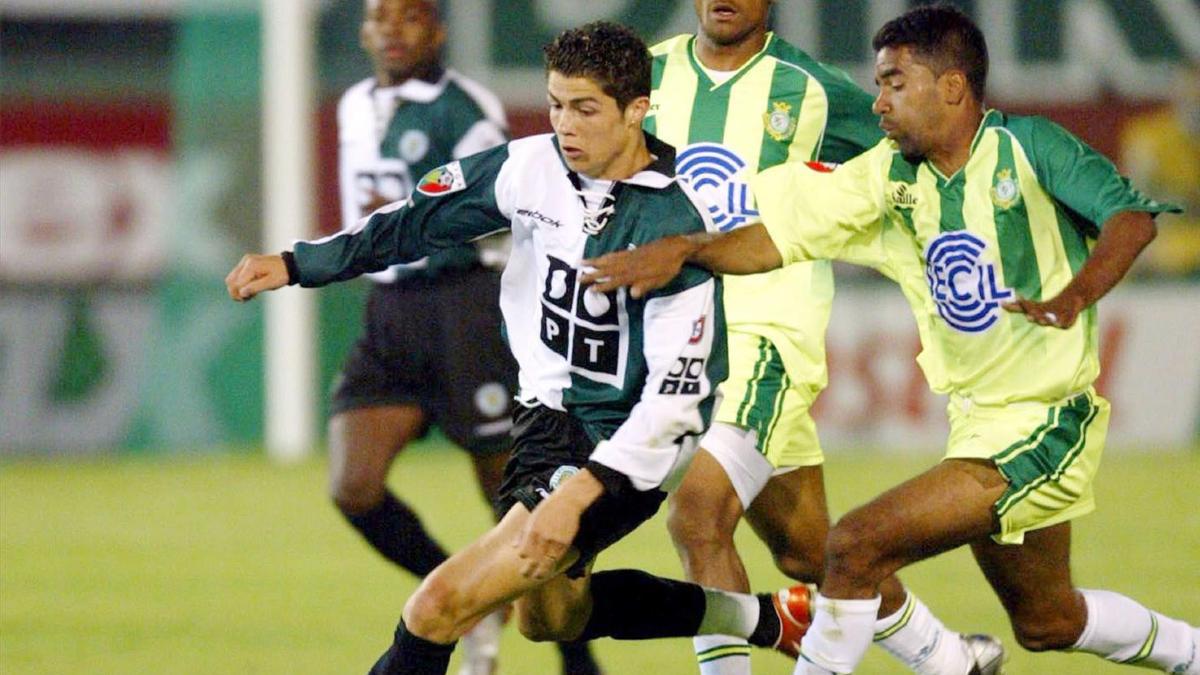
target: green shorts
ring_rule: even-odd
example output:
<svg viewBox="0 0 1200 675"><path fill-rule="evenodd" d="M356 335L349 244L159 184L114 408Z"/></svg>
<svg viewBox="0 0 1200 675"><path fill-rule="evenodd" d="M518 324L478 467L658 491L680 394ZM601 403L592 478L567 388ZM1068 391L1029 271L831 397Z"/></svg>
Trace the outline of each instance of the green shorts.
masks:
<svg viewBox="0 0 1200 675"><path fill-rule="evenodd" d="M798 382L787 374L782 357L770 340L760 336L731 330L729 334L729 377L721 386L724 396L714 421L756 430L758 451L776 468L821 465L824 459L810 409L821 387L812 383Z"/></svg>
<svg viewBox="0 0 1200 675"><path fill-rule="evenodd" d="M1090 390L1054 404L1027 402L996 406L980 406L953 396L948 409L950 429L946 458L979 458L992 460L1009 483L1009 487L994 506L1000 529L993 537L1000 544L1018 544L1023 542L1025 532L1061 523L1091 512L1094 508L1092 483L1100 462L1110 417L1109 402Z"/></svg>

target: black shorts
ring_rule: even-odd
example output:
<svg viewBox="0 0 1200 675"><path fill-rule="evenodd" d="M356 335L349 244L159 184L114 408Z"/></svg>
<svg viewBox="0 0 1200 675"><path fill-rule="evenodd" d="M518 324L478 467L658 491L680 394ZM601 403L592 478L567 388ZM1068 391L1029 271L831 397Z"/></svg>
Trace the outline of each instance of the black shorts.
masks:
<svg viewBox="0 0 1200 675"><path fill-rule="evenodd" d="M497 513L504 514L518 501L531 511L563 480L585 466L595 446L578 420L567 413L540 406L529 408L518 406L514 414L513 453L506 466L504 477L497 499ZM620 496L606 492L584 511L581 517L580 528L572 544L580 553L580 559L566 572L569 577L579 577L596 555L654 516L667 494L660 490L640 491L628 488Z"/></svg>
<svg viewBox="0 0 1200 675"><path fill-rule="evenodd" d="M393 284L376 284L370 292L365 313L365 332L352 349L334 386L332 412L399 404L414 404L424 409L429 423L437 424L451 441L474 453L491 453L509 449L513 396L517 387L517 367L502 338L499 302L499 272L480 267L468 270L448 271L434 278L405 279Z"/></svg>

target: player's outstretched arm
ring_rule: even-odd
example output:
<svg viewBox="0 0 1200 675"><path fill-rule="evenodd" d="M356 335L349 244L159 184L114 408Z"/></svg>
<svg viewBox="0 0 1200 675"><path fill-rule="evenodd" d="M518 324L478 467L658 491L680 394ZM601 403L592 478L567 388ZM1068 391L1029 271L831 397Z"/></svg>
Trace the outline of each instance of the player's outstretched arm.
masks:
<svg viewBox="0 0 1200 675"><path fill-rule="evenodd" d="M592 267L592 271L585 274L581 280L586 284L594 284L597 291L605 292L628 286L632 297L637 298L664 286L678 274L684 263L696 264L717 273L742 275L766 272L782 266L782 258L763 225L757 224L722 234L709 233L666 237L632 250L610 253L595 259L584 261L584 265Z"/></svg>
<svg viewBox="0 0 1200 675"><path fill-rule="evenodd" d="M563 564L578 531L582 512L604 493L603 484L586 468L565 480L544 500L535 508L522 530L520 538L512 542L522 561L521 574L527 578L544 579L552 575Z"/></svg>
<svg viewBox="0 0 1200 675"><path fill-rule="evenodd" d="M277 289L288 284L289 276L287 268L281 255L246 254L225 278L228 293L233 300L241 302L249 300L262 292Z"/></svg>
<svg viewBox="0 0 1200 675"><path fill-rule="evenodd" d="M1139 211L1123 211L1112 216L1103 226L1095 247L1077 275L1057 296L1041 302L1018 297L1002 306L1009 311L1023 313L1035 324L1066 329L1074 324L1078 315L1109 292L1126 274L1139 254L1156 237L1156 226L1152 214Z"/></svg>

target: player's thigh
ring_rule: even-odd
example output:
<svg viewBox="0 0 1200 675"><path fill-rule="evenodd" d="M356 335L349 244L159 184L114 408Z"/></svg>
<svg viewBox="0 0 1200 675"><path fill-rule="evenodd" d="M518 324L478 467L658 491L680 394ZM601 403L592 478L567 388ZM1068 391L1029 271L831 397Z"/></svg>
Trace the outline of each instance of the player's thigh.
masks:
<svg viewBox="0 0 1200 675"><path fill-rule="evenodd" d="M495 271L480 268L457 273L436 288L436 352L432 357L440 394L434 420L453 442L471 453L489 454L509 450L512 413L517 386L517 366L501 335L502 317L498 306L499 276Z"/></svg>
<svg viewBox="0 0 1200 675"><path fill-rule="evenodd" d="M374 501L382 494L389 469L395 457L409 442L423 433L426 418L421 408L413 405L387 405L382 406L350 409L337 413L330 418L328 439L329 451L329 482L335 498L349 502L360 501Z"/></svg>
<svg viewBox="0 0 1200 675"><path fill-rule="evenodd" d="M760 539L767 544L779 564L788 567L785 571L794 576L809 578L820 574L824 559L825 543L830 527L830 521L826 497L822 465L800 467L772 476L746 513L746 518Z"/></svg>
<svg viewBox="0 0 1200 675"><path fill-rule="evenodd" d="M828 557L833 564L827 567L826 585L833 583L830 572L882 579L901 567L987 536L994 531L993 505L1008 485L993 465L982 460L946 460L934 467L888 490L869 502L849 512L834 526L827 541Z"/></svg>
<svg viewBox="0 0 1200 675"><path fill-rule="evenodd" d="M732 481L729 471L705 447L701 447L696 453L681 483L669 496L668 528L677 545L688 546L699 540L714 541L731 541L735 529L744 512L742 503Z"/></svg>

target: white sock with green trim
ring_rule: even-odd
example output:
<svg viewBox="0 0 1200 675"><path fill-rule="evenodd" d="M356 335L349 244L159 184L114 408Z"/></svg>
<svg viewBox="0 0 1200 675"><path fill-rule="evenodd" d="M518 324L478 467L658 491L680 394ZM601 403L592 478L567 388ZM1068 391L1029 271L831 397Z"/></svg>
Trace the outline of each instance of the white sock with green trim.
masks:
<svg viewBox="0 0 1200 675"><path fill-rule="evenodd" d="M851 673L858 665L872 642L873 630L881 600L880 596L865 600L830 599L818 593L814 602L815 614L811 625L801 642L801 652L793 675L823 675L827 673Z"/></svg>
<svg viewBox="0 0 1200 675"><path fill-rule="evenodd" d="M692 638L701 675L751 675L750 646L744 638L721 635L705 635Z"/></svg>
<svg viewBox="0 0 1200 675"><path fill-rule="evenodd" d="M917 597L909 592L904 604L897 612L876 621L874 628L874 641L890 654L919 675L960 675L969 671L972 665L972 658L960 634L948 630Z"/></svg>
<svg viewBox="0 0 1200 675"><path fill-rule="evenodd" d="M1113 662L1157 668L1167 672L1188 675L1200 675L1200 647L1197 643L1199 632L1184 622L1160 614L1121 594L1103 590L1079 589L1087 605L1087 623L1080 637L1071 649L1095 654Z"/></svg>

